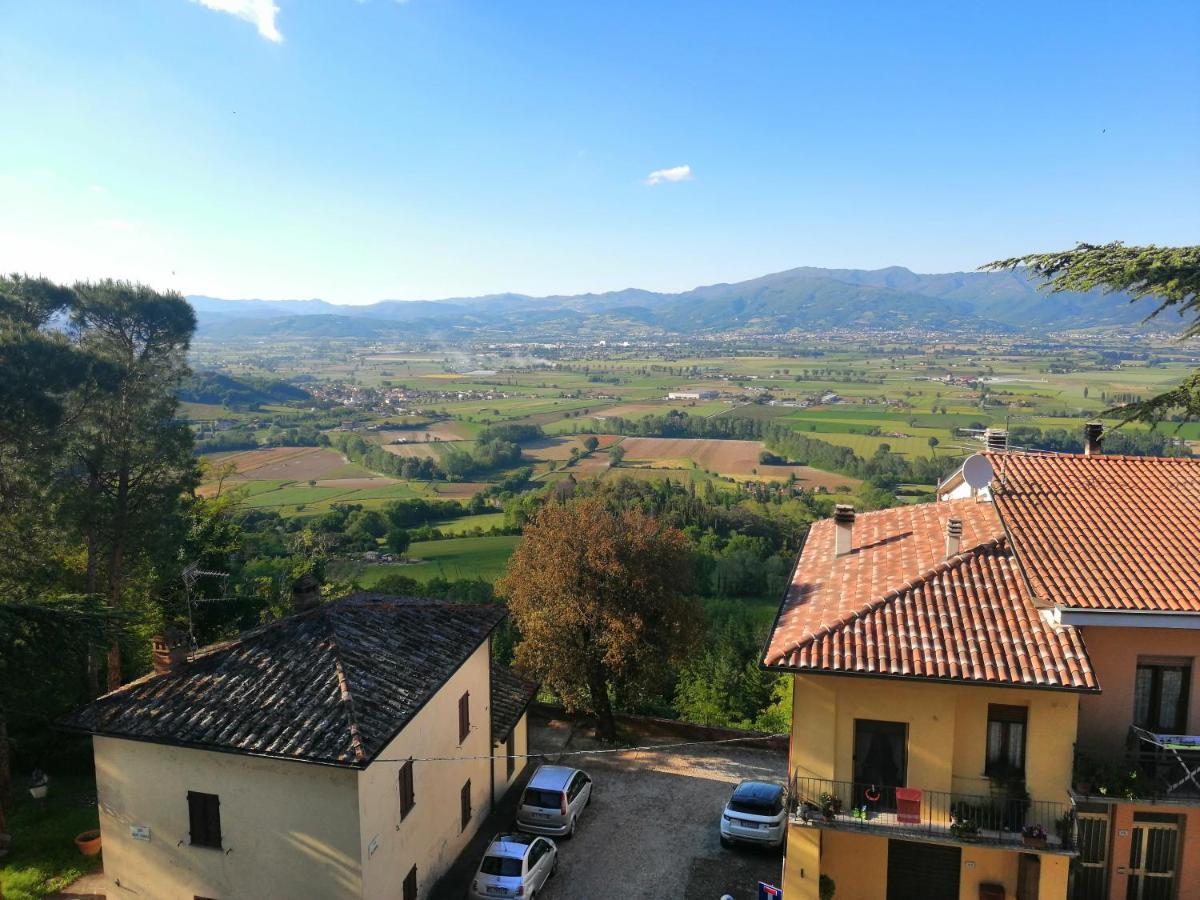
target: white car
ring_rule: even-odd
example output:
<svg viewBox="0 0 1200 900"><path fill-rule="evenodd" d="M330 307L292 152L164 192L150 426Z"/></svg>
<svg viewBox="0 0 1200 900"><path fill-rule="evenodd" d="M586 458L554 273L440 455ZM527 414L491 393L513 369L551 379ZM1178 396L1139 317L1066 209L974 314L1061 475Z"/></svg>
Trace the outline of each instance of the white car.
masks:
<svg viewBox="0 0 1200 900"><path fill-rule="evenodd" d="M473 879L469 895L470 900L518 897L528 900L534 898L557 869L557 849L553 841L547 838L524 834L499 834L490 844Z"/></svg>
<svg viewBox="0 0 1200 900"><path fill-rule="evenodd" d="M787 815L784 789L782 785L767 782L743 781L735 789L722 814L720 825L721 844L727 848L736 842L741 842L780 847L785 839Z"/></svg>

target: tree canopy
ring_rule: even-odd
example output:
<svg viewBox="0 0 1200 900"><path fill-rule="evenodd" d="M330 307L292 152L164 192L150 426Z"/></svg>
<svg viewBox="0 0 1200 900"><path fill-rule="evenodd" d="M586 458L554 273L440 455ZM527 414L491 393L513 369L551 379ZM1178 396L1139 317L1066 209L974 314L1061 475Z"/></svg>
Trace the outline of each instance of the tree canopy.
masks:
<svg viewBox="0 0 1200 900"><path fill-rule="evenodd" d="M1099 289L1105 293L1124 292L1134 301L1150 298L1159 304L1147 315L1147 321L1172 308L1189 323L1184 327L1183 338L1200 336L1200 246L1160 247L1153 245L1127 247L1119 241L1101 245L1081 243L1071 250L1036 253L991 262L981 268L992 270L1013 269L1022 266L1028 267L1033 275L1043 279L1050 292L1083 292ZM1200 369L1175 388L1148 399L1123 405L1116 411L1127 421L1135 419L1155 423L1177 413L1186 419L1200 418Z"/></svg>
<svg viewBox="0 0 1200 900"><path fill-rule="evenodd" d="M588 709L597 717L600 736L611 740L615 735L610 690L627 699L664 689L672 669L693 645L697 619L695 602L688 594L692 578L688 539L679 531L636 509L615 511L593 496L548 505L535 514L496 589L507 601L521 639L515 650L515 665L540 680L570 707Z"/></svg>

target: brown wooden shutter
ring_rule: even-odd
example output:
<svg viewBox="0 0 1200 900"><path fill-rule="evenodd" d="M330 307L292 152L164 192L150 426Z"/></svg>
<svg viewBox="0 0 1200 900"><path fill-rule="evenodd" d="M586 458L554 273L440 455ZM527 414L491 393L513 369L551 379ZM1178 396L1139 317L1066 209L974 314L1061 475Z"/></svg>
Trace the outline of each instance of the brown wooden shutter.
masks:
<svg viewBox="0 0 1200 900"><path fill-rule="evenodd" d="M471 820L471 782L468 778L461 791L461 830L465 831Z"/></svg>
<svg viewBox="0 0 1200 900"><path fill-rule="evenodd" d="M413 763L411 759L402 766L399 775L400 811L402 821L409 814L415 805L415 793Z"/></svg>
<svg viewBox="0 0 1200 900"><path fill-rule="evenodd" d="M219 795L189 791L187 796L189 811L190 841L191 845L218 848L222 847Z"/></svg>
<svg viewBox="0 0 1200 900"><path fill-rule="evenodd" d="M206 819L202 794L189 791L187 795L189 814L190 844L195 845L204 845L206 834Z"/></svg>
<svg viewBox="0 0 1200 900"><path fill-rule="evenodd" d="M460 698L459 705L459 744L464 743L469 734L470 726L469 691Z"/></svg>
<svg viewBox="0 0 1200 900"><path fill-rule="evenodd" d="M402 893L403 900L417 900L417 869L415 864L408 873L403 882Z"/></svg>

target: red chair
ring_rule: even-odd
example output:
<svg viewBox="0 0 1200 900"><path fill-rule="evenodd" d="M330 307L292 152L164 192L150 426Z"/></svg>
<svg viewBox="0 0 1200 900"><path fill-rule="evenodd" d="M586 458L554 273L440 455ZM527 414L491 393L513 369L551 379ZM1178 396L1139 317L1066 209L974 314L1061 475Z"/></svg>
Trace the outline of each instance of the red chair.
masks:
<svg viewBox="0 0 1200 900"><path fill-rule="evenodd" d="M897 810L896 814L897 822L905 824L920 824L921 818L922 790L913 788L903 788L897 787L895 793Z"/></svg>

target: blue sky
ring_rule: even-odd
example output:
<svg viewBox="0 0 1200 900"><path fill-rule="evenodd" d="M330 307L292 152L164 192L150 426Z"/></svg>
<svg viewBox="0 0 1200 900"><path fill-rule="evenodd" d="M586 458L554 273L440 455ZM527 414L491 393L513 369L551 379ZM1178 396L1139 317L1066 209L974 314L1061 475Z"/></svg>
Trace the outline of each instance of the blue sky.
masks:
<svg viewBox="0 0 1200 900"><path fill-rule="evenodd" d="M969 269L998 256L1087 242L1198 243L1200 205L1200 3L1186 2L831 3L580 2L566 0L39 0L0 3L0 268L60 278L120 276L182 291L230 297L315 297L354 303L513 291L539 294L638 287L667 290L746 278L799 265L877 267L899 263L921 272Z"/></svg>

